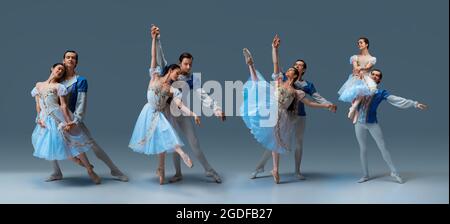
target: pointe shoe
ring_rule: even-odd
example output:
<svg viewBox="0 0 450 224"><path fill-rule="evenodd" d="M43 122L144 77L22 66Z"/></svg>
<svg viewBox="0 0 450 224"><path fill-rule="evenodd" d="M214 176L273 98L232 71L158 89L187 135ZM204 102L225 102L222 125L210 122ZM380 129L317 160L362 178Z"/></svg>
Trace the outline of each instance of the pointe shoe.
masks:
<svg viewBox="0 0 450 224"><path fill-rule="evenodd" d="M348 115L347 115L349 119L353 120L355 113L356 110L353 106L349 108L349 110Z"/></svg>
<svg viewBox="0 0 450 224"><path fill-rule="evenodd" d="M280 183L280 179L279 174L280 173L272 171L272 174L274 178L275 183L278 184Z"/></svg>
<svg viewBox="0 0 450 224"><path fill-rule="evenodd" d="M163 185L165 180L165 170L162 168L158 168L157 170L157 174L159 177L159 181L160 185Z"/></svg>
<svg viewBox="0 0 450 224"><path fill-rule="evenodd" d="M250 52L247 48L243 48L243 54L245 58L246 64L249 65L253 64L253 58Z"/></svg>
<svg viewBox="0 0 450 224"><path fill-rule="evenodd" d="M93 182L98 185L99 184L101 184L101 180L99 176L92 170L93 171L88 171L88 174Z"/></svg>
<svg viewBox="0 0 450 224"><path fill-rule="evenodd" d="M194 167L193 166L192 160L190 158L187 154L185 154L181 155L182 158L184 163L190 168Z"/></svg>
<svg viewBox="0 0 450 224"><path fill-rule="evenodd" d="M359 115L359 112L358 111L354 111L356 112L354 113L352 123L355 124L357 123Z"/></svg>

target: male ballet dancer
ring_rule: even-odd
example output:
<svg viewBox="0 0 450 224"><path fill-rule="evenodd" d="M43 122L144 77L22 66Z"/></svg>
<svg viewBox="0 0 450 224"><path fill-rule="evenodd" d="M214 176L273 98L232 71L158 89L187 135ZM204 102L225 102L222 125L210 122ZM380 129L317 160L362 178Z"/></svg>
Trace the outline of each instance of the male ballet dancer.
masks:
<svg viewBox="0 0 450 224"><path fill-rule="evenodd" d="M422 110L426 109L427 106L416 101L392 95L387 90L377 89L373 95L363 98L363 99L358 107L358 114L357 121L355 124L355 133L360 149L360 158L364 176L359 179L358 183L362 183L368 181L369 177L367 157L367 133L370 133L382 154L383 158L391 170L391 175L399 184L404 182L393 163L389 151L386 149L382 131L378 123L377 116L377 111L378 107L383 100L385 100L392 105L399 108L404 109L413 107ZM371 78L379 85L382 79L382 72L377 69L373 69L371 73Z"/></svg>

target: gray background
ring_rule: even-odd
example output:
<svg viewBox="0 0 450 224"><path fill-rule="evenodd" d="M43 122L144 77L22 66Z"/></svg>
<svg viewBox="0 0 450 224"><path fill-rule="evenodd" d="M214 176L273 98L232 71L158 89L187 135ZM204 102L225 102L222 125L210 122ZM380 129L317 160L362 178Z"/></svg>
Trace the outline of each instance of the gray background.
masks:
<svg viewBox="0 0 450 224"><path fill-rule="evenodd" d="M209 80L225 81L248 80L248 71L242 55L242 48L247 47L252 51L258 69L268 77L272 71L271 56L271 40L277 32L282 40L280 54L282 67L286 68L297 58L304 58L309 64L305 79L313 82L320 93L339 107L336 114L321 110L307 108L308 117L305 140L304 172L328 173L333 171L354 172L357 179L360 170L357 144L352 125L346 118L348 105L337 101L337 91L352 70L348 58L357 52L356 42L359 36L367 36L370 40L370 53L378 58L377 67L384 71L383 87L396 95L417 100L429 105L428 111L401 110L384 103L379 107L379 120L384 132L387 144L400 171L414 174L431 172L444 174L443 197L448 203L448 114L449 48L448 16L448 1L367 1L363 0L329 1L163 1L0 1L0 75L0 110L2 127L0 131L0 172L44 171L39 176L42 180L49 171L49 163L32 157L31 134L34 127L35 105L30 93L35 83L47 79L51 64L61 61L65 49L74 49L79 52L78 73L87 77L89 84L89 101L85 122L97 140L117 164L132 177L135 172L153 173L157 160L131 152L127 145L136 119L146 101L147 73L150 55L150 43L149 28L152 23L159 25L164 49L169 62L175 62L181 52L189 50L195 57L193 71L202 73L203 82ZM215 118L204 117L202 127L197 129L203 150L211 163L219 172L242 172L246 174L252 170L263 150L247 130L240 117L229 117L224 124ZM369 154L372 168L379 172L388 172L375 146L371 141ZM281 169L288 173L293 171L293 157L283 156ZM100 173L107 174L107 168L90 153L90 157ZM63 170L81 170L68 162L63 162ZM197 163L192 172L201 178L202 167Z"/></svg>

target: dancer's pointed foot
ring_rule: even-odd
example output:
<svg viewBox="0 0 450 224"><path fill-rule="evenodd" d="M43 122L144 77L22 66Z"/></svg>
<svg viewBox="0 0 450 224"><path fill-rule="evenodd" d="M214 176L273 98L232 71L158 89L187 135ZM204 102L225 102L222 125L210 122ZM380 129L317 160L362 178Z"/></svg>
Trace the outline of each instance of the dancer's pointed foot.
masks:
<svg viewBox="0 0 450 224"><path fill-rule="evenodd" d="M349 119L353 120L355 114L356 108L352 106L349 108L349 110L348 115L347 115Z"/></svg>
<svg viewBox="0 0 450 224"><path fill-rule="evenodd" d="M278 184L280 183L280 180L279 173L272 170L272 174L274 178L275 183Z"/></svg>
<svg viewBox="0 0 450 224"><path fill-rule="evenodd" d="M353 118L352 123L355 124L357 123L359 115L359 112L356 110L353 116Z"/></svg>
<svg viewBox="0 0 450 224"><path fill-rule="evenodd" d="M250 52L247 48L243 48L243 54L245 58L246 64L248 65L252 65L253 63L253 58Z"/></svg>
<svg viewBox="0 0 450 224"><path fill-rule="evenodd" d="M99 176L92 170L88 171L88 174L93 182L98 185L99 184L101 184L101 180Z"/></svg>
<svg viewBox="0 0 450 224"><path fill-rule="evenodd" d="M159 181L160 185L163 185L165 181L165 172L164 168L161 168L161 167L157 169L157 174L159 177Z"/></svg>
<svg viewBox="0 0 450 224"><path fill-rule="evenodd" d="M186 165L187 166L190 168L194 167L193 166L192 160L190 158L186 153L183 153L181 156L183 160L183 161Z"/></svg>

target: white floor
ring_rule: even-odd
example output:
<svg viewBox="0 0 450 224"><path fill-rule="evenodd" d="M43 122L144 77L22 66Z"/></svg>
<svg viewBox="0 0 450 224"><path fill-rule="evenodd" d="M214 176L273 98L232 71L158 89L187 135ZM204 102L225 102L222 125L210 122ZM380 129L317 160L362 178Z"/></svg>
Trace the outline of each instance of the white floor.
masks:
<svg viewBox="0 0 450 224"><path fill-rule="evenodd" d="M281 175L282 183L278 185L274 184L273 179L266 171L260 178L251 181L248 177L249 173L238 172L222 173L225 183L217 184L197 172L186 173L183 181L175 184L159 185L154 173L148 172L135 173L130 176L130 182L126 183L115 180L106 173L99 173L103 179L103 184L95 186L86 175L81 172L66 172L64 180L53 182L43 182L49 173L43 172L4 172L0 173L1 184L0 189L0 203L226 203L368 203L449 203L449 173L403 173L407 182L403 184L397 184L386 174L375 174L376 178L368 182L361 184L355 183L359 177L359 173L319 173L312 172L304 174L308 179L304 181L296 180L292 173L285 173Z"/></svg>

